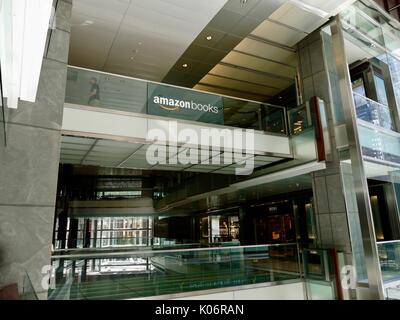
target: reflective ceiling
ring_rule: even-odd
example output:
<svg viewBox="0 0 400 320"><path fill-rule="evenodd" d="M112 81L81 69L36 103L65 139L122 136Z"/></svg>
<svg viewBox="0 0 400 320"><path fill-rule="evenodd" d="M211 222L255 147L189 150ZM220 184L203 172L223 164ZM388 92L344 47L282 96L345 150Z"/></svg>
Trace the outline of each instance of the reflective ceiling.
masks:
<svg viewBox="0 0 400 320"><path fill-rule="evenodd" d="M78 66L120 74L128 75L151 80L160 81L193 40L224 5L226 0L199 1L194 0L73 0L72 22L69 63Z"/></svg>
<svg viewBox="0 0 400 320"><path fill-rule="evenodd" d="M295 44L325 22L330 17L355 0L226 0L145 0L75 0L72 17L72 28L69 63L73 65L146 79L166 82L227 95L260 101L266 101L294 83L297 64Z"/></svg>

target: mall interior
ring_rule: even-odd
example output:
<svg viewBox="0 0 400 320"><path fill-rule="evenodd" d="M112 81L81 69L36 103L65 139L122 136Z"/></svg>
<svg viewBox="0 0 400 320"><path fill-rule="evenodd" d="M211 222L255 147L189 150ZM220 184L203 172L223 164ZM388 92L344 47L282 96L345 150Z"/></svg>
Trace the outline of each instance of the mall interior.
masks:
<svg viewBox="0 0 400 320"><path fill-rule="evenodd" d="M204 0L35 0L4 0L0 2L1 103L0 108L0 299L59 300L169 299L262 300L335 300L400 299L400 2L396 0Z"/></svg>

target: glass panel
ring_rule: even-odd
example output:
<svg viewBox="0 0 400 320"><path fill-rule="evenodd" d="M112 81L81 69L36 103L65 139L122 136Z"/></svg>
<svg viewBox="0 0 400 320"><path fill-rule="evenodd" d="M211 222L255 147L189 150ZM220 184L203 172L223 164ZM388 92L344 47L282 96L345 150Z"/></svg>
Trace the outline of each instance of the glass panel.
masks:
<svg viewBox="0 0 400 320"><path fill-rule="evenodd" d="M304 131L304 130L312 125L311 120L310 112L308 103L294 109L289 110L288 113L290 132L293 135L298 134Z"/></svg>
<svg viewBox="0 0 400 320"><path fill-rule="evenodd" d="M380 11L375 3L369 0L362 0L355 3L347 8L341 15L344 30L346 51L348 62L354 69L364 73L364 80L368 83L361 83L363 80L353 82L353 91L360 96L355 97L357 112L359 118L386 129L396 130L396 126L393 120L398 112L400 92L399 85L398 63L395 52L399 42L394 40L393 36L399 35L395 25L397 22L392 20ZM369 62L369 69L362 70L357 68L361 66L360 61L365 61L364 64ZM361 96L368 96L369 100L362 99Z"/></svg>
<svg viewBox="0 0 400 320"><path fill-rule="evenodd" d="M383 34L378 22L373 19L374 14L365 4L359 1L353 5L348 7L341 12L341 17L345 23L353 27L362 34L373 40L379 44L383 46L384 44L384 39Z"/></svg>
<svg viewBox="0 0 400 320"><path fill-rule="evenodd" d="M377 244L378 246L379 256L382 275L384 282L389 282L395 280L400 280L400 241L389 241L387 242L382 242Z"/></svg>
<svg viewBox="0 0 400 320"><path fill-rule="evenodd" d="M306 285L308 299L315 300L331 300L335 299L335 283L330 274L331 274L334 267L330 265L331 261L329 258L327 250L303 249L302 256L304 269L305 287Z"/></svg>
<svg viewBox="0 0 400 320"><path fill-rule="evenodd" d="M391 162L400 163L400 135L390 132L386 132L382 130L377 130L376 128L365 123L359 123L358 127L361 145L364 156L372 158L379 160L389 161Z"/></svg>
<svg viewBox="0 0 400 320"><path fill-rule="evenodd" d="M330 27L328 26L322 29L321 34L327 66L332 95L332 101L333 115L334 125L344 124L344 116L341 96L340 91L339 79L334 50L333 43L331 35Z"/></svg>
<svg viewBox="0 0 400 320"><path fill-rule="evenodd" d="M377 75L375 72L374 76L375 86L377 91L378 101L378 102L387 106L388 104L388 99L386 91L386 89L384 81L380 75Z"/></svg>
<svg viewBox="0 0 400 320"><path fill-rule="evenodd" d="M230 126L245 128L249 128L257 130L261 130L262 126L261 120L262 104L242 100L238 100L226 97L223 97L224 113L224 124Z"/></svg>
<svg viewBox="0 0 400 320"><path fill-rule="evenodd" d="M65 103L84 105L159 116L244 128L266 131L286 135L287 133L285 108L257 102L217 95L199 91L145 81L138 79L115 75L79 68L69 67L67 81Z"/></svg>
<svg viewBox="0 0 400 320"><path fill-rule="evenodd" d="M353 265L355 265L357 273L357 278L359 282L367 282L368 280L364 252L364 248L362 239L361 226L358 211L358 207L356 197L355 183L354 180L349 152L346 150L340 152L341 164L340 162L343 185L343 194L345 195L345 199L347 212L348 222L350 233L353 261Z"/></svg>
<svg viewBox="0 0 400 320"><path fill-rule="evenodd" d="M147 93L147 82L141 81L135 79L131 79L121 76L117 76L94 71L80 69L68 68L65 102L82 105L87 105L99 107L139 113L146 113Z"/></svg>
<svg viewBox="0 0 400 320"><path fill-rule="evenodd" d="M394 130L394 124L392 120L391 110L386 105L378 103L359 94L353 91L354 102L355 104L357 117L362 120L383 128L391 130Z"/></svg>
<svg viewBox="0 0 400 320"><path fill-rule="evenodd" d="M364 81L362 77L360 77L352 82L352 86L353 92L360 95L365 97L366 95L366 93Z"/></svg>
<svg viewBox="0 0 400 320"><path fill-rule="evenodd" d="M187 292L235 286L297 279L301 281L301 273L297 247L294 243L283 245L266 245L242 247L210 248L176 250L142 251L122 253L118 256L109 257L105 254L101 257L94 259L70 261L66 256L62 260L56 259L52 263L62 277L58 277L55 287L49 291L49 299L57 299L65 289L65 284L70 280L68 299L116 299L133 298ZM70 274L76 274L71 280Z"/></svg>
<svg viewBox="0 0 400 320"><path fill-rule="evenodd" d="M277 133L286 134L286 124L285 120L286 116L284 112L284 109L275 107L267 106L263 105L262 109L263 109L265 125L263 128L266 132L270 132Z"/></svg>

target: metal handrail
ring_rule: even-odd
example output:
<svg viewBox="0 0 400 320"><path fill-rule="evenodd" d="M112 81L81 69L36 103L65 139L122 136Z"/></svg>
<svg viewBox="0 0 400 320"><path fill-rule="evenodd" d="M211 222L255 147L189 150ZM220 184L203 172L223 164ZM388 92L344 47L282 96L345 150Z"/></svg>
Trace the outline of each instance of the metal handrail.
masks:
<svg viewBox="0 0 400 320"><path fill-rule="evenodd" d="M391 110L389 106L376 101L367 97L363 95L353 91L353 95L359 96L360 97L368 101L378 105L380 107L386 108L389 109L390 112Z"/></svg>
<svg viewBox="0 0 400 320"><path fill-rule="evenodd" d="M273 247L294 246L298 245L295 243L285 243L281 244L271 244L259 245L237 246L231 246L211 248L207 247L207 248L178 249L156 250L138 250L122 252L98 253L75 254L69 255L54 255L50 258L53 260L61 259L76 260L84 259L103 258L124 257L134 255L147 255L165 253L181 253L190 252L213 251L218 251L234 249L243 249Z"/></svg>
<svg viewBox="0 0 400 320"><path fill-rule="evenodd" d="M387 241L377 241L377 245L383 244L387 244L396 243L400 244L400 240L391 240Z"/></svg>

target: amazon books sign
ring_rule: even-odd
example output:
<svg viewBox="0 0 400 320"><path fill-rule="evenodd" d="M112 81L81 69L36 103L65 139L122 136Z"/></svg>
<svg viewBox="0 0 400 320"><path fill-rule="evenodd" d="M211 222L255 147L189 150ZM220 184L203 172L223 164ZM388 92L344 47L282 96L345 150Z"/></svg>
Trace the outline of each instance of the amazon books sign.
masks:
<svg viewBox="0 0 400 320"><path fill-rule="evenodd" d="M149 83L148 86L148 97L147 108L148 114L173 118L216 124L224 124L223 105L222 97L196 91L181 89L176 87L166 86Z"/></svg>

